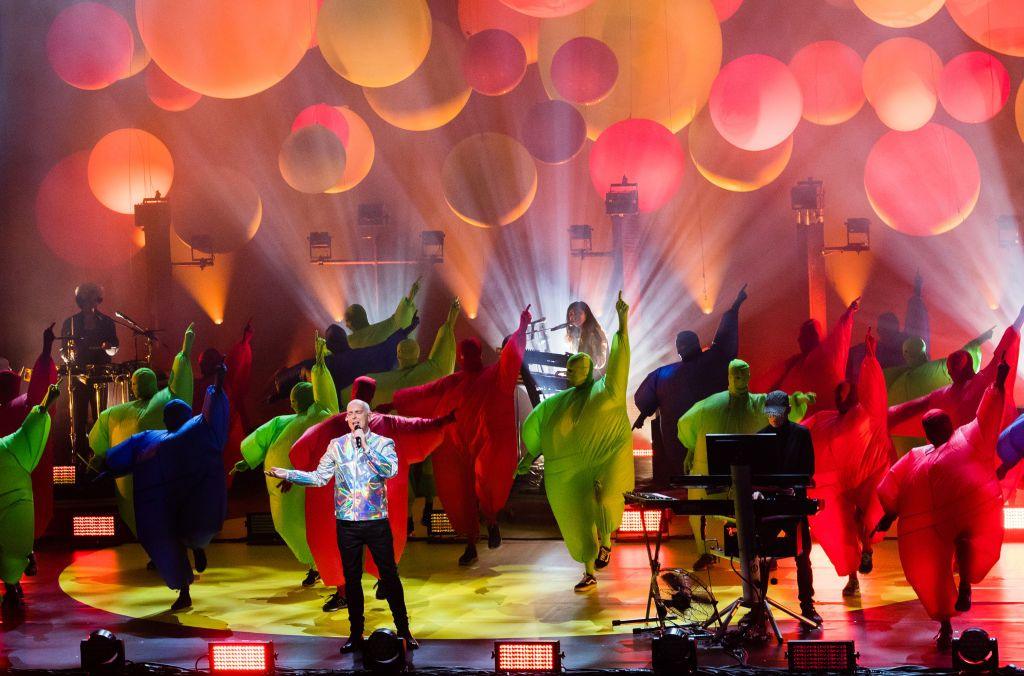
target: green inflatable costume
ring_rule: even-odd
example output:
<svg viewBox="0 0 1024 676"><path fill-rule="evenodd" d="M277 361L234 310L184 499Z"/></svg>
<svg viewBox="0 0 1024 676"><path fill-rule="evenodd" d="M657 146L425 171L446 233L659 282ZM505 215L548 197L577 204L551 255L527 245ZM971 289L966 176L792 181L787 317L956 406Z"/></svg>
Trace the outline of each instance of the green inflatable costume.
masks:
<svg viewBox="0 0 1024 676"><path fill-rule="evenodd" d="M753 434L768 425L768 418L764 411L766 393L749 393L750 367L744 360L733 359L728 366L729 390L712 395L696 403L677 421L678 440L689 450L682 471L688 474L707 475L708 469L706 435L710 433ZM815 401L814 393L790 393L791 410L788 418L794 422L799 422L804 416L810 403ZM699 556L707 554L706 543L703 536L702 516L690 516L690 522ZM725 497L721 494L709 494L705 489L691 488L687 491L689 499L699 499Z"/></svg>
<svg viewBox="0 0 1024 676"><path fill-rule="evenodd" d="M374 324L369 324L365 308L361 305L357 304L350 305L345 311L344 320L349 333L347 337L349 346L354 349L368 347L382 343L397 330L408 327L411 323L416 310L414 299L420 288L420 280L416 279L407 296L401 299L393 315L387 319Z"/></svg>
<svg viewBox="0 0 1024 676"><path fill-rule="evenodd" d="M163 416L164 406L173 399L179 399L190 405L193 397L193 374L190 359L191 350L195 337L194 326L190 324L184 335L181 352L174 358L171 375L166 387L158 391L156 374L150 368L140 368L132 374L132 393L136 398L131 401L113 406L100 413L89 434L89 444L95 455L89 465L96 466L106 454L108 450L140 431L166 429ZM132 476L128 474L115 480L117 506L122 519L134 535L136 531L134 508Z"/></svg>
<svg viewBox="0 0 1024 676"><path fill-rule="evenodd" d="M28 556L32 552L34 543L34 510L31 474L41 459L49 434L51 422L47 409L59 393L56 386L50 386L42 403L32 408L18 430L0 439L0 576L6 587L3 606L7 608L21 605L20 581L28 563Z"/></svg>
<svg viewBox="0 0 1024 676"><path fill-rule="evenodd" d="M311 370L311 382L299 382L291 389L290 400L294 413L273 418L259 427L241 442L242 460L236 464L233 471L245 471L262 465L293 469L289 459L289 453L293 444L310 427L339 412L338 398L333 379L325 364L325 359L328 353L325 340L316 336L315 363ZM312 585L318 576L313 572L314 561L306 539L305 516L305 488L296 485L285 491L280 490L281 480L267 476L266 483L274 526L299 562L311 568L305 586Z"/></svg>
<svg viewBox="0 0 1024 676"><path fill-rule="evenodd" d="M570 358L567 369L570 387L540 402L523 423L522 440L527 450L516 473L525 474L538 455L544 455L544 478L547 497L570 555L585 566L585 575L575 589L582 590L595 585L594 568L606 566L610 557L611 535L619 527L624 507L624 492L634 489L634 473L631 426L626 412L626 395L630 356L627 326L628 305L622 300L620 291L616 309L620 326L613 337L605 375L593 381L593 364L588 354L579 353Z"/></svg>

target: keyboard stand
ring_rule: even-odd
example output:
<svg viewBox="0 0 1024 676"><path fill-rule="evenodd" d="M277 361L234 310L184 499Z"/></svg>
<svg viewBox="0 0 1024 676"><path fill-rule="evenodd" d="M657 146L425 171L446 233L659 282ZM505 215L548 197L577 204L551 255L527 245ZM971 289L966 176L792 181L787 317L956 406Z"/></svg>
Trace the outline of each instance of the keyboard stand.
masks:
<svg viewBox="0 0 1024 676"><path fill-rule="evenodd" d="M650 632L663 632L666 628L666 623L673 620L678 619L676 615L670 614L668 608L661 597L658 579L661 571L660 554L663 538L662 529L659 525L653 544L647 529L643 527L643 537L651 573L645 614L643 618L623 619L612 620L612 626L620 626L630 624L642 624L643 626L633 628L633 634L639 634ZM656 627L649 626L654 622L658 622ZM655 613L652 617L652 607Z"/></svg>

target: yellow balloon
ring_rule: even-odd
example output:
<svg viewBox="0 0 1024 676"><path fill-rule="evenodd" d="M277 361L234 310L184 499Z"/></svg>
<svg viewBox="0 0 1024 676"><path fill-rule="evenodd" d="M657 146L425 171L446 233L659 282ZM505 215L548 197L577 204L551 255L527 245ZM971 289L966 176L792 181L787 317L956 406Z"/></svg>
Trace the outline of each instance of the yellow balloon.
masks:
<svg viewBox="0 0 1024 676"><path fill-rule="evenodd" d="M369 87L386 87L407 79L420 65L426 56L431 43L431 16L426 0L326 0L320 9L317 21L317 37L320 50L328 64L342 77L358 85Z"/></svg>
<svg viewBox="0 0 1024 676"><path fill-rule="evenodd" d="M605 42L616 55L620 69L616 83L607 97L595 104L577 106L587 122L588 136L593 140L611 124L630 117L653 119L675 132L686 126L705 105L722 60L722 36L716 12L710 0L644 0L640 2L625 2L621 0L598 0L587 8L570 16L544 20L541 25L538 62L543 83L550 98L560 98L551 80L551 63L556 50L574 37L587 36Z"/></svg>
<svg viewBox="0 0 1024 676"><path fill-rule="evenodd" d="M483 228L506 225L520 218L531 205L537 191L537 172L533 158L519 142L503 134L489 132L473 135L463 140L451 150L443 165L442 182L446 202L459 217L468 223Z"/></svg>
<svg viewBox="0 0 1024 676"><path fill-rule="evenodd" d="M735 147L723 138L714 126L706 108L691 123L688 130L689 137L688 142L690 154L696 168L709 182L721 188L734 192L748 192L764 187L779 177L788 164L792 154L793 140L792 135L775 147L760 151L748 151Z"/></svg>
<svg viewBox="0 0 1024 676"><path fill-rule="evenodd" d="M382 88L363 88L364 95L371 108L385 121L399 128L412 131L424 131L438 128L448 123L460 113L470 98L471 90L462 73L461 62L465 41L456 31L437 21L433 28L433 40L426 58L413 75L393 86Z"/></svg>
<svg viewBox="0 0 1024 676"><path fill-rule="evenodd" d="M354 187L364 179L371 169L375 154L375 142L371 131L363 119L348 107L338 106L337 109L347 121L349 129L348 141L345 145L346 160L344 173L337 183L325 192L330 193L336 193L345 191Z"/></svg>
<svg viewBox="0 0 1024 676"><path fill-rule="evenodd" d="M926 21L936 14L943 6L945 0L855 0L855 3L862 13L876 23L893 28L905 28L918 25Z"/></svg>
<svg viewBox="0 0 1024 676"><path fill-rule="evenodd" d="M326 191L335 185L343 176L346 162L346 153L341 141L333 131L319 124L313 124L294 131L283 142L279 155L279 169L282 176L291 187L301 192L313 194Z"/></svg>

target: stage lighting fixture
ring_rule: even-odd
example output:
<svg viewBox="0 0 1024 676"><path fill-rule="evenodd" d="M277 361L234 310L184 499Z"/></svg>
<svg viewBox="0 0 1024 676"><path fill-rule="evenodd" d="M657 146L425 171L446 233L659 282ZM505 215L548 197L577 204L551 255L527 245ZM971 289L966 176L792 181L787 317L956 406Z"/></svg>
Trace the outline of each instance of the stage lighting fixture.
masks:
<svg viewBox="0 0 1024 676"><path fill-rule="evenodd" d="M113 538L117 536L116 516L112 514L83 514L72 516L72 534L74 538L89 539L102 539Z"/></svg>
<svg viewBox="0 0 1024 676"><path fill-rule="evenodd" d="M638 184L628 182L627 177L623 176L621 183L612 183L605 199L606 215L623 216L639 213Z"/></svg>
<svg viewBox="0 0 1024 676"><path fill-rule="evenodd" d="M1004 507L1004 529L1007 531L1024 531L1024 507Z"/></svg>
<svg viewBox="0 0 1024 676"><path fill-rule="evenodd" d="M98 629L91 632L88 639L80 641L80 658L82 670L90 674L119 674L123 671L125 664L125 653L124 642L116 637L113 633L105 629Z"/></svg>
<svg viewBox="0 0 1024 676"><path fill-rule="evenodd" d="M854 252L858 254L862 252L870 250L870 220L865 218L852 218L846 220L844 224L846 228L847 240L846 245L829 247L822 248L822 255L826 255L834 252Z"/></svg>
<svg viewBox="0 0 1024 676"><path fill-rule="evenodd" d="M213 253L213 241L212 237L206 234L195 234L190 237L189 245L190 249L190 259L187 261L171 261L172 266L197 266L202 270L215 264L215 257Z"/></svg>
<svg viewBox="0 0 1024 676"><path fill-rule="evenodd" d="M622 516L621 524L614 534L614 538L617 542L642 540L646 533L648 537L657 535L660 530L663 539L668 539L668 521L665 517L665 510L650 508L646 509L631 505L627 505Z"/></svg>
<svg viewBox="0 0 1024 676"><path fill-rule="evenodd" d="M444 252L445 232L438 230L430 230L420 232L421 244L421 257L429 262L440 263L444 261Z"/></svg>
<svg viewBox="0 0 1024 676"><path fill-rule="evenodd" d="M208 642L208 652L210 672L221 674L273 674L275 669L275 657L273 642Z"/></svg>
<svg viewBox="0 0 1024 676"><path fill-rule="evenodd" d="M386 628L378 628L365 641L363 649L363 667L373 673L395 673L403 671L406 666L406 647L405 640L397 635L393 630Z"/></svg>
<svg viewBox="0 0 1024 676"><path fill-rule="evenodd" d="M261 512L259 513L247 513L246 518L246 544L251 545L281 545L285 544L281 537L274 526L270 512Z"/></svg>
<svg viewBox="0 0 1024 676"><path fill-rule="evenodd" d="M999 669L998 645L996 638L990 637L986 631L980 628L969 628L962 632L960 636L952 640L952 668L960 672L990 672Z"/></svg>
<svg viewBox="0 0 1024 676"><path fill-rule="evenodd" d="M446 512L442 510L431 510L428 521L427 528L427 538L428 542L449 542L456 539L457 535L452 526Z"/></svg>
<svg viewBox="0 0 1024 676"><path fill-rule="evenodd" d="M788 659L788 668L790 672L818 672L851 673L858 669L857 660L859 656L852 641L794 640L788 643L786 655Z"/></svg>
<svg viewBox="0 0 1024 676"><path fill-rule="evenodd" d="M1004 248L1012 248L1019 247L1021 243L1020 238L1020 230L1018 217L1014 215L1002 215L997 218L998 238L999 245Z"/></svg>
<svg viewBox="0 0 1024 676"><path fill-rule="evenodd" d="M653 449L633 448L633 456L635 459L640 458L653 458Z"/></svg>
<svg viewBox="0 0 1024 676"><path fill-rule="evenodd" d="M791 209L796 212L798 225L824 224L824 191L822 181L809 178L797 183L791 190Z"/></svg>
<svg viewBox="0 0 1024 676"><path fill-rule="evenodd" d="M657 676L683 674L695 674L697 670L697 659L696 642L693 637L686 634L681 627L671 627L652 639L652 671Z"/></svg>
<svg viewBox="0 0 1024 676"><path fill-rule="evenodd" d="M384 226L388 225L390 221L389 216L383 203L360 203L357 208L357 226Z"/></svg>
<svg viewBox="0 0 1024 676"><path fill-rule="evenodd" d="M308 235L309 253L310 262L315 263L321 263L332 258L332 237L330 232L312 232Z"/></svg>
<svg viewBox="0 0 1024 676"><path fill-rule="evenodd" d="M494 648L492 653L495 663L495 673L500 674L525 673L544 674L555 674L560 673L562 669L561 660L564 656L560 649L560 642L556 640L552 641L544 640L532 641L504 640L494 642Z"/></svg>
<svg viewBox="0 0 1024 676"><path fill-rule="evenodd" d="M76 482L76 467L73 465L55 465L52 469L52 479L54 485L74 485Z"/></svg>
<svg viewBox="0 0 1024 676"><path fill-rule="evenodd" d="M570 254L573 256L585 257L592 251L593 247L592 234L593 230L591 226L584 224L577 224L575 225L570 225L568 229L570 241Z"/></svg>

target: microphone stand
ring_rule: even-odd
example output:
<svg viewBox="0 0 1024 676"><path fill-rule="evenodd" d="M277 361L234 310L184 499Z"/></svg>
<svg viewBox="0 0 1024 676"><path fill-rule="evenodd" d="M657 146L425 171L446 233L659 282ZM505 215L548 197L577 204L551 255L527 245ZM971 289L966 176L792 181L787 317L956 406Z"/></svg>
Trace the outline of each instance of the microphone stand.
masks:
<svg viewBox="0 0 1024 676"><path fill-rule="evenodd" d="M131 330L136 338L142 336L146 341L146 355L144 361L148 364L152 364L152 348L154 340L155 341L169 350L169 346L161 340L156 334L159 330L146 329L123 313L115 310L114 314L119 324ZM136 351L136 360L138 360L138 346L136 341L135 345Z"/></svg>

